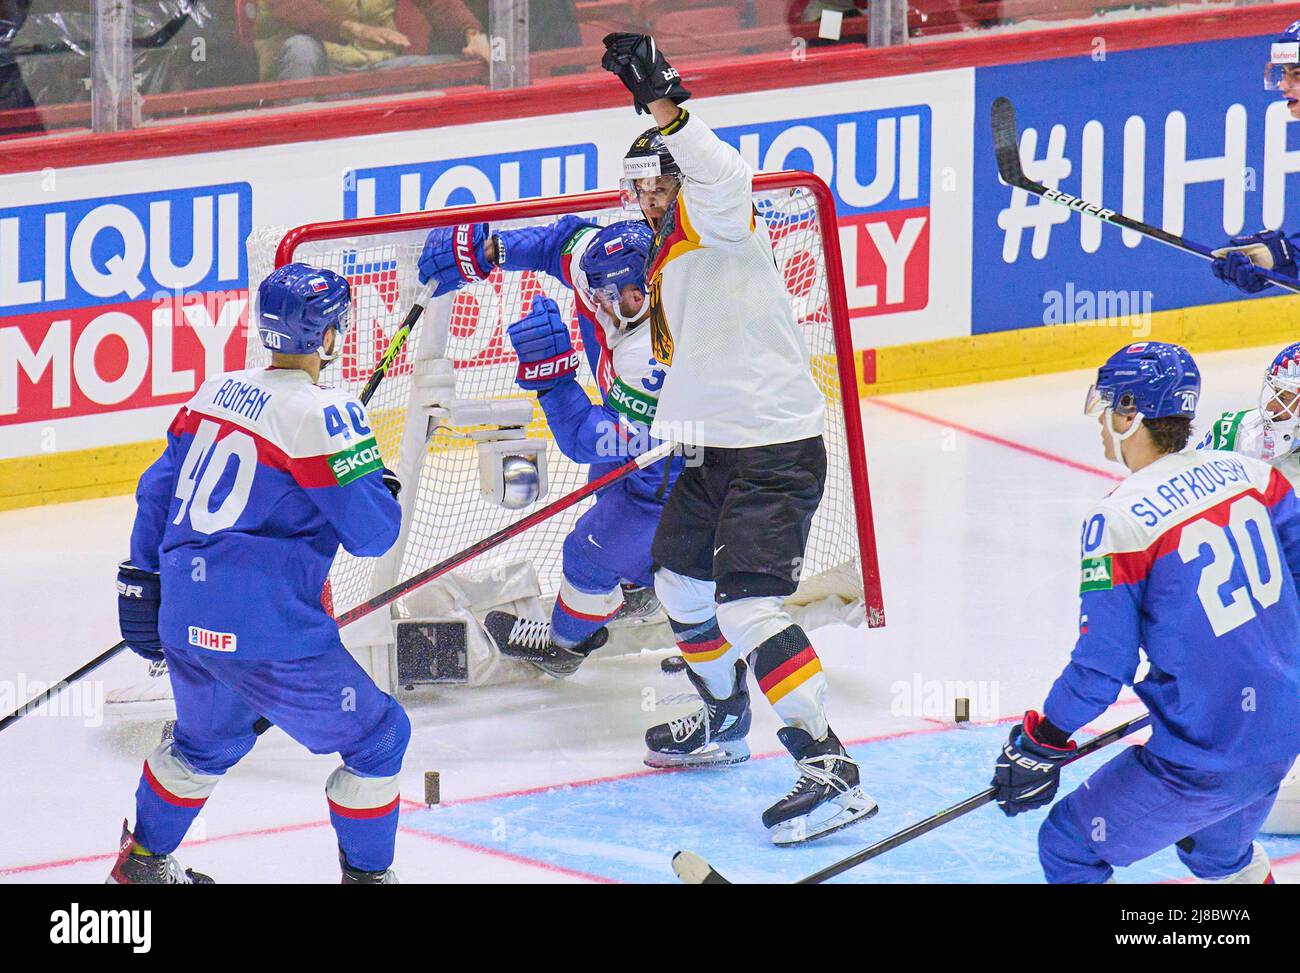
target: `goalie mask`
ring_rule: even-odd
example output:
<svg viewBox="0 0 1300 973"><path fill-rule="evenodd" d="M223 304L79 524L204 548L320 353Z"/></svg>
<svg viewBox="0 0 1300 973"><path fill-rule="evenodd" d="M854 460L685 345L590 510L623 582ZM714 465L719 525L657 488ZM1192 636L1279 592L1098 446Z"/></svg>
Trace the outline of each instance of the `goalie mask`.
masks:
<svg viewBox="0 0 1300 973"><path fill-rule="evenodd" d="M271 351L293 355L319 354L323 362L333 361L341 352L350 317L351 293L348 281L336 273L299 263L293 263L276 269L263 280L258 290L257 325L263 345ZM323 347L326 332L332 329L336 332L332 349L327 353Z"/></svg>
<svg viewBox="0 0 1300 973"><path fill-rule="evenodd" d="M604 311L615 320L620 330L625 331L644 320L649 310L646 282L647 260L654 235L646 223L639 221L623 221L608 225L599 230L581 257L579 265L585 278L583 296L591 306Z"/></svg>
<svg viewBox="0 0 1300 973"><path fill-rule="evenodd" d="M1278 353L1266 371L1260 399L1260 410L1266 431L1271 432L1278 440L1277 456L1300 449L1300 341L1287 346Z"/></svg>

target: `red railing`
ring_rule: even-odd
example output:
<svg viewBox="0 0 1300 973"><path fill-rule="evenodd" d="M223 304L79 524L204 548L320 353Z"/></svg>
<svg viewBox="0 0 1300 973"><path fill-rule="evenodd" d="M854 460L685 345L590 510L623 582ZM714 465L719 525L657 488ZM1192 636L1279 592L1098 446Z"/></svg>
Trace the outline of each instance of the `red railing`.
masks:
<svg viewBox="0 0 1300 973"><path fill-rule="evenodd" d="M543 115L625 104L626 94L599 66L598 45L533 54L533 84L526 88L490 92L485 85L485 66L474 61L288 82L264 83L145 97L144 114L157 122L129 132L95 135L80 131L0 140L0 173L189 154L200 151L253 147ZM791 58L789 25L784 22L694 37L688 53L676 58L696 95L719 95L973 66L1001 64L1091 54L1098 36L1114 51L1241 36L1267 37L1300 16L1300 2L1235 8L1231 7L1021 31L986 31L895 47L868 49L860 45L866 18L845 18L844 33L851 42L827 47L810 46L798 60ZM1032 10L1039 18L1097 10L1111 0L957 0L928 13L925 0L913 0L913 14L934 20L977 15L994 22ZM422 92L361 101L335 101L270 111L187 119L186 113L212 113L306 98L348 98L389 91L397 84ZM84 125L89 107L69 104L30 112L0 112L0 130L42 117L49 123ZM583 7L635 11L647 0L601 0ZM704 5L705 0L652 0L657 5L684 7ZM762 50L781 38L778 50L738 56L736 50ZM811 38L816 24L798 26L798 36ZM672 36L665 34L661 43L671 51ZM568 68L582 73L552 75Z"/></svg>

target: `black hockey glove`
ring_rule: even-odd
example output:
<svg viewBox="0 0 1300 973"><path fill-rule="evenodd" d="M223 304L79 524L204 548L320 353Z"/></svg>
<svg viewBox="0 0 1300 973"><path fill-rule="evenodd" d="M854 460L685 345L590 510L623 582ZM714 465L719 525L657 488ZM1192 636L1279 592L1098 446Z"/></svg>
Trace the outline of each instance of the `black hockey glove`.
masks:
<svg viewBox="0 0 1300 973"><path fill-rule="evenodd" d="M127 559L119 564L117 579L119 628L123 638L133 652L151 661L160 661L164 658L159 634L158 621L160 602L160 577L158 573L146 571L135 566Z"/></svg>
<svg viewBox="0 0 1300 973"><path fill-rule="evenodd" d="M1061 765L1073 755L1077 745L1067 740L1059 745L1065 735L1034 710L1026 712L1022 723L1014 726L995 766L995 774L991 784L997 789L996 800L1000 809L1009 817L1050 803L1058 790ZM1045 742L1044 737L1052 738L1052 743Z"/></svg>
<svg viewBox="0 0 1300 973"><path fill-rule="evenodd" d="M668 62L649 35L626 33L610 33L602 39L607 51L600 62L604 69L616 74L634 98L637 114L648 112L648 103L666 97L679 105L692 95L683 85L679 73Z"/></svg>
<svg viewBox="0 0 1300 973"><path fill-rule="evenodd" d="M385 486L390 492L394 500L398 500L402 487L397 475L390 469L385 466L382 470L382 479Z"/></svg>

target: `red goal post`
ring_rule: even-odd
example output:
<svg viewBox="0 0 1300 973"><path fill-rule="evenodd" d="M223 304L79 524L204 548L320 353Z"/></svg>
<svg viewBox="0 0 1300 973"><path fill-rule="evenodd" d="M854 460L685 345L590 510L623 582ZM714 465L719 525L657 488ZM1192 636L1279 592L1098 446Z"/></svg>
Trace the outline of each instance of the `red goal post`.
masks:
<svg viewBox="0 0 1300 973"><path fill-rule="evenodd" d="M884 626L885 620L838 226L832 192L818 176L800 170L755 174L753 185L757 210L768 219L778 265L785 275L814 363L814 374L828 401L828 449L832 468L822 506L844 508L826 524L815 522L808 560L817 560L823 548L836 547L834 560L845 556L839 543L850 544L857 562L855 583L869 627ZM384 336L405 313L416 290L412 277L420 240L430 229L471 222L524 225L567 214L588 215L596 221L631 217L618 190L611 190L308 224L250 242L250 278L297 259L339 271L354 281L354 330L345 343L342 383L358 390L385 349ZM506 383L511 370L496 369L511 354L508 342L482 328L484 317L498 316L488 324L500 331L523 305L529 291L553 293L550 284L539 280L501 281L497 270L491 279L431 303L428 319L416 325L411 344L418 343L421 330L441 328L438 353L453 358L457 377L494 373L489 390L479 387L473 394L499 397L525 395ZM335 608L342 610L372 594L378 584L400 580L467 545L468 536L444 538L436 525L438 509L446 507L446 519L462 523L465 497L425 494L426 517L407 512L401 552L384 577L354 585L340 603L339 566L332 576ZM480 331L474 352L459 360L445 345ZM404 377L400 365L376 397L392 404ZM378 313L356 307L359 280L364 291L380 293ZM515 510L505 519L489 517L475 528L483 532L519 518ZM554 537L543 545L558 564L560 554ZM546 429L538 408L538 422L529 427L530 434ZM552 486L552 496L568 490L563 478ZM446 474L466 486L470 473ZM250 364L261 352L250 337ZM440 449L425 440L425 458ZM418 476L430 477L425 461ZM430 542L408 545L408 537ZM407 385L413 365L404 366ZM429 354L426 346L412 358Z"/></svg>

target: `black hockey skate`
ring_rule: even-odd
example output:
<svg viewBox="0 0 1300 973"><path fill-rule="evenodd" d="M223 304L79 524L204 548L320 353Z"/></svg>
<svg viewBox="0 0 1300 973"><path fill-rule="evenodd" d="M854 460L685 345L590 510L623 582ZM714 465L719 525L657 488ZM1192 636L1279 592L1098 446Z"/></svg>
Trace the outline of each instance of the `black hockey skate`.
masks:
<svg viewBox="0 0 1300 973"><path fill-rule="evenodd" d="M877 803L861 790L858 765L847 753L834 733L829 730L825 739L816 742L804 729L785 727L778 731L778 738L799 764L800 779L788 794L765 811L761 819L777 845L788 845L814 840L871 817L878 811Z"/></svg>
<svg viewBox="0 0 1300 973"><path fill-rule="evenodd" d="M735 670L735 690L729 698L720 700L711 696L704 682L688 666L687 675L703 702L702 708L687 716L651 727L644 735L648 751L644 761L647 766L658 768L692 767L736 764L749 759L750 752L745 739L750 729L751 720L745 663L737 660Z"/></svg>
<svg viewBox="0 0 1300 973"><path fill-rule="evenodd" d="M552 640L550 622L523 618L504 611L490 611L485 617L484 626L502 656L532 664L546 673L557 678L565 678L575 672L589 654L604 645L610 635L605 627L598 630L582 643L572 648L562 647Z"/></svg>
<svg viewBox="0 0 1300 973"><path fill-rule="evenodd" d="M342 874L341 884L400 884L395 872L392 868L382 871L365 871L354 868L349 864L341 848L338 855Z"/></svg>
<svg viewBox="0 0 1300 973"><path fill-rule="evenodd" d="M621 587L624 604L607 624L612 627L620 627L645 624L663 618L661 605L652 587L646 587L624 583Z"/></svg>
<svg viewBox="0 0 1300 973"><path fill-rule="evenodd" d="M191 869L182 870L176 860L170 855L145 855L132 852L136 840L124 820L118 858L105 884L214 884L213 879L205 874L195 872Z"/></svg>

